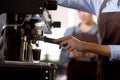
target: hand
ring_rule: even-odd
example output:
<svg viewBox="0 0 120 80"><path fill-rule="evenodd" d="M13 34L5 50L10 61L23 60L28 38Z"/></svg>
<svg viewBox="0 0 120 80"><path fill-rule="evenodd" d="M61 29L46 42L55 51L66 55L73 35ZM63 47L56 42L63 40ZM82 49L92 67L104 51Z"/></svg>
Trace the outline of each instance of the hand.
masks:
<svg viewBox="0 0 120 80"><path fill-rule="evenodd" d="M79 61L90 61L91 59L96 57L96 54L88 52L82 53L84 52L80 52L76 50L74 50L69 53L71 58L73 58Z"/></svg>
<svg viewBox="0 0 120 80"><path fill-rule="evenodd" d="M69 57L76 59L80 58L81 55L82 57L83 53L76 50L72 50L74 51L69 52Z"/></svg>
<svg viewBox="0 0 120 80"><path fill-rule="evenodd" d="M60 43L60 48L63 47L63 46L70 52L73 51L74 49L79 51L84 51L84 48L83 48L83 42L72 36L67 36L67 37L59 38L59 39L56 39L53 42L62 42ZM65 44L66 46L64 46ZM67 44L67 45L66 45Z"/></svg>

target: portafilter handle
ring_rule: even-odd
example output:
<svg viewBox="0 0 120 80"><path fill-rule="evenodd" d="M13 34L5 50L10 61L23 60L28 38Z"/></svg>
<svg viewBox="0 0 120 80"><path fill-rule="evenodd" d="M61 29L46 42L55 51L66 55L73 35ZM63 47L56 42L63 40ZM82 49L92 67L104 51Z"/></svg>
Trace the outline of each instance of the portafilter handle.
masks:
<svg viewBox="0 0 120 80"><path fill-rule="evenodd" d="M44 42L53 43L54 44L58 44L58 45L63 41L54 42L55 39L46 37L45 35L44 38ZM68 45L66 44L63 45L64 47Z"/></svg>

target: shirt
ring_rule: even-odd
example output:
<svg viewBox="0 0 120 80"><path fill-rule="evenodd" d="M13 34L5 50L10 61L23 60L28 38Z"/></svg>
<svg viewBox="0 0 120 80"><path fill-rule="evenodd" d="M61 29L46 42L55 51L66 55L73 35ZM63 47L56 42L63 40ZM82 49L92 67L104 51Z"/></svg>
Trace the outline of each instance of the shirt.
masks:
<svg viewBox="0 0 120 80"><path fill-rule="evenodd" d="M64 65L62 64L67 63L70 61L69 52L63 47L62 47L60 55L60 61L59 59L60 65ZM79 25L75 25L77 26L73 26L69 28L67 28L64 34L64 36L68 36L72 35L74 28L75 30L75 32L79 34L81 33L85 33L85 32L82 31L79 27ZM90 31L86 32L86 33L90 34L95 34L98 28L98 26L96 24ZM96 58L92 61L97 61L97 56ZM97 37L99 37L98 35ZM98 39L99 41L99 38Z"/></svg>
<svg viewBox="0 0 120 80"><path fill-rule="evenodd" d="M58 5L60 5L66 7L75 9L88 12L93 14L97 16L98 18L99 14L100 8L104 0L56 0L58 1ZM120 3L120 2L117 2L120 0L108 0L108 1L105 8L102 10L102 13L113 12L120 12L120 5L117 4ZM107 45L109 46L111 55L110 58L111 61L118 60L120 60L120 45Z"/></svg>

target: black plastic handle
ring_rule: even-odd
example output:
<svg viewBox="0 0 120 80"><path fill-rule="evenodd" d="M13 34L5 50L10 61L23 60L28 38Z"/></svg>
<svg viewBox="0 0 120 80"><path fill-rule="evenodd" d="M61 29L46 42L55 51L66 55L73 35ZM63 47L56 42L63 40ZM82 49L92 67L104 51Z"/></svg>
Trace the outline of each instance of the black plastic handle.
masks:
<svg viewBox="0 0 120 80"><path fill-rule="evenodd" d="M44 40L44 41L49 43L58 44L58 45L63 41L54 42L55 39L51 38L47 38L45 35ZM62 46L66 47L68 44L67 43Z"/></svg>

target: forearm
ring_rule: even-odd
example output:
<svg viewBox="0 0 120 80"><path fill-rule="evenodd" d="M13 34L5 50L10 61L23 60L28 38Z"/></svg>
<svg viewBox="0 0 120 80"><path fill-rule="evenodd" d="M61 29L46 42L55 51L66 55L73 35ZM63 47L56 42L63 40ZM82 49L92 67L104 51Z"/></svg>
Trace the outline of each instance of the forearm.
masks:
<svg viewBox="0 0 120 80"><path fill-rule="evenodd" d="M111 56L110 53L110 47L109 49L108 45L102 45L93 43L89 43L85 42L82 44L84 45L84 49L83 50L85 51L94 53L100 55L110 57Z"/></svg>

